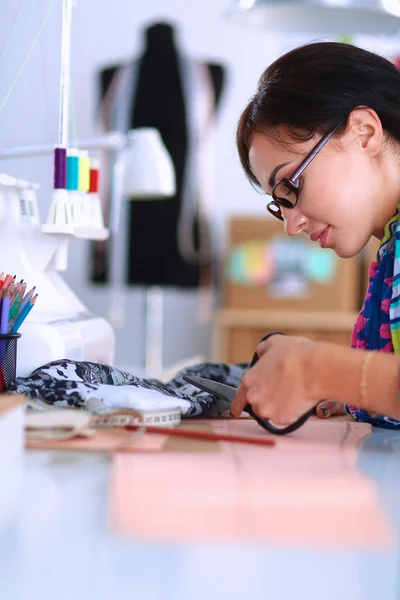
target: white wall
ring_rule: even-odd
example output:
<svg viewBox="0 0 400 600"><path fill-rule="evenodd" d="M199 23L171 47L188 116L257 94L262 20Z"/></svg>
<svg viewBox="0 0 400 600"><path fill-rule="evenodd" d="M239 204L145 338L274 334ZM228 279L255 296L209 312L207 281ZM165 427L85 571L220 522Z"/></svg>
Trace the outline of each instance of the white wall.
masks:
<svg viewBox="0 0 400 600"><path fill-rule="evenodd" d="M264 213L264 200L252 190L241 171L234 147L235 125L240 112L254 91L259 76L264 68L280 54L297 43L280 37L231 25L222 16L230 0L150 0L143 2L128 0L78 0L73 19L73 49L72 56L73 96L71 135L85 138L95 134L95 77L98 69L138 54L141 49L141 32L151 21L164 19L176 24L180 46L191 56L224 64L227 70L227 82L216 131L214 204L214 220L222 237L225 219L232 213ZM4 48L20 0L1 0L0 23L0 147L57 141L60 44L61 0L31 0L22 3L10 37ZM208 350L210 325L199 324L196 317L198 305L195 293L168 290L166 295L164 356L166 364ZM65 278L90 309L107 316L109 298L107 290L88 284L88 243L74 241L71 247L69 268ZM144 337L143 333L144 293L136 288L128 291L130 318L126 328L117 335L117 363L142 364ZM52 157L3 161L0 171L38 182L42 187L40 206L42 220L46 215L52 181ZM1 110L1 104L26 56L46 12L53 3L54 8L44 32L6 105Z"/></svg>

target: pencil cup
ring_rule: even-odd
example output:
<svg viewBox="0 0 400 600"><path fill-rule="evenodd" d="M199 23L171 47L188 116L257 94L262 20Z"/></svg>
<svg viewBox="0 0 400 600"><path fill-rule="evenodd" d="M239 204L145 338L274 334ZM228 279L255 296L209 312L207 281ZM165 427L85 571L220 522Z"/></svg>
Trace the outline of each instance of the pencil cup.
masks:
<svg viewBox="0 0 400 600"><path fill-rule="evenodd" d="M0 334L0 392L5 392L7 391L12 380L16 378L17 354L17 342L21 335L20 333L10 334Z"/></svg>

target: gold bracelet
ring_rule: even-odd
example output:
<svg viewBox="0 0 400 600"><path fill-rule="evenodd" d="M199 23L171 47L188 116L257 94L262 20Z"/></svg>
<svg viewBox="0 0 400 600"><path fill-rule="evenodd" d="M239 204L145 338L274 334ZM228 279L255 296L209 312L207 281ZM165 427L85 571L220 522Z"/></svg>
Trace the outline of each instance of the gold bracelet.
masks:
<svg viewBox="0 0 400 600"><path fill-rule="evenodd" d="M362 364L360 382L360 406L367 410L367 390L366 392L367 384L368 365L371 360L376 354L377 352L367 351L364 360Z"/></svg>

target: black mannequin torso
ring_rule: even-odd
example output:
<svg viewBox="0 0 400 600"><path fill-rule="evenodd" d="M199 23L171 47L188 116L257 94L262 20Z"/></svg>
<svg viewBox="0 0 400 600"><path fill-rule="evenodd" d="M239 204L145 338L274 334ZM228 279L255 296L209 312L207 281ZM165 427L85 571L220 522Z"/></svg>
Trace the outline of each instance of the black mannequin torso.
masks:
<svg viewBox="0 0 400 600"><path fill-rule="evenodd" d="M187 128L185 107L179 68L179 53L175 46L172 26L166 24L156 24L146 29L146 48L138 63L138 78L135 96L130 117L130 128L154 127L159 130L165 145L171 156L175 168L177 191L175 196L166 200L137 200L129 203L129 215L128 268L127 279L129 284L156 285L168 285L192 288L199 285L199 265L187 263L179 253L176 236L176 232L181 203L181 194L187 155ZM214 109L218 106L221 96L225 71L218 65L207 65L214 92ZM101 97L105 97L118 68L112 67L102 71L100 75ZM93 277L97 281L106 281L108 275L97 270ZM198 224L194 222L194 238L196 241Z"/></svg>

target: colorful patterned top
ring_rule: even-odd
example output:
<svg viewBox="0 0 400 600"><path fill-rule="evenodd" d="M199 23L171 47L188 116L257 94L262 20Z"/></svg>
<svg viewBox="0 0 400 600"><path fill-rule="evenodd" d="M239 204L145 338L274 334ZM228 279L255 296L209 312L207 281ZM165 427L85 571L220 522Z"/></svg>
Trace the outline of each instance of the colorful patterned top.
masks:
<svg viewBox="0 0 400 600"><path fill-rule="evenodd" d="M355 348L379 351L400 353L400 225L399 220L400 204L395 214L385 227L384 234L377 255L376 261L372 262L369 271L369 284L362 309L356 321L352 336L351 345ZM400 422L387 416L373 416L363 409L352 406L346 406L346 411L357 420L366 422L385 428L400 429Z"/></svg>

